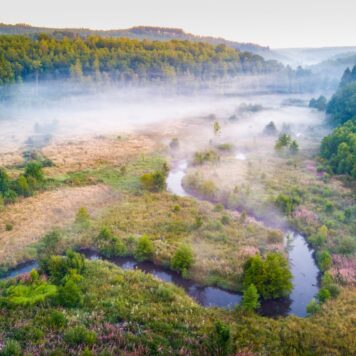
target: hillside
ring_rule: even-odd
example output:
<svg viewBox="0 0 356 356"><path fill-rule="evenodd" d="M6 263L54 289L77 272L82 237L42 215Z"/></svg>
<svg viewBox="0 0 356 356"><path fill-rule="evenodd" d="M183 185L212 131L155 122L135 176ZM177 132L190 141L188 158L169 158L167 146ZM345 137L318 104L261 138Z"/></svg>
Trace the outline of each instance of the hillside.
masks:
<svg viewBox="0 0 356 356"><path fill-rule="evenodd" d="M162 41L166 41L174 39L179 40L187 40L195 42L205 42L214 45L223 44L241 51L246 51L264 56L268 58L272 57L270 49L253 43L243 43L231 41L225 39L206 36L200 36L188 33L181 29L144 26L139 26L126 29L102 30L95 30L84 28L66 28L64 29L56 28L36 27L25 24L7 25L9 24L0 24L0 35L35 35L41 33L46 33L51 34L58 38L79 36L84 37L95 35L107 38L122 38L155 40Z"/></svg>

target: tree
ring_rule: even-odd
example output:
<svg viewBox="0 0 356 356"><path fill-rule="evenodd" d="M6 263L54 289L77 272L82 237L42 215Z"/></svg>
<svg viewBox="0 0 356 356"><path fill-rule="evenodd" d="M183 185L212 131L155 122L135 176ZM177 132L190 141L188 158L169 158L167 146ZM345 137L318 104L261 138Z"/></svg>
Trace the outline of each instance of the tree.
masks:
<svg viewBox="0 0 356 356"><path fill-rule="evenodd" d="M291 136L286 133L282 133L277 140L277 141L275 145L275 149L278 151L280 151L282 148L287 147L290 145L291 141Z"/></svg>
<svg viewBox="0 0 356 356"><path fill-rule="evenodd" d="M269 136L273 136L277 135L278 131L273 121L272 121L266 125L263 131L263 134Z"/></svg>
<svg viewBox="0 0 356 356"><path fill-rule="evenodd" d="M294 155L298 153L299 150L299 146L296 140L293 140L290 144L289 149L290 153Z"/></svg>
<svg viewBox="0 0 356 356"><path fill-rule="evenodd" d="M257 309L260 305L259 300L259 295L256 288L252 283L244 292L243 294L243 298L241 304L242 308L247 311L253 311Z"/></svg>
<svg viewBox="0 0 356 356"><path fill-rule="evenodd" d="M244 266L243 285L245 289L249 288L251 284L253 284L263 299L267 299L285 297L292 291L292 275L289 269L288 261L282 254L273 252L268 254L264 261L261 256L257 255L249 259Z"/></svg>
<svg viewBox="0 0 356 356"><path fill-rule="evenodd" d="M171 262L172 268L182 273L182 275L186 275L187 272L193 263L194 259L192 250L189 246L185 245L181 245L176 251L173 257Z"/></svg>

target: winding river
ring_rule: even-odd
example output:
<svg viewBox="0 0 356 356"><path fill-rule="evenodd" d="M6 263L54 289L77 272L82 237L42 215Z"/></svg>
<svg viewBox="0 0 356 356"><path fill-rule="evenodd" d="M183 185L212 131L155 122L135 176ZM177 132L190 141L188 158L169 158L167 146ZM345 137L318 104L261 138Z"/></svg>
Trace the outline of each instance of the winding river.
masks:
<svg viewBox="0 0 356 356"><path fill-rule="evenodd" d="M275 300L265 301L262 303L259 313L266 316L284 316L292 314L302 317L306 315L306 306L318 291L318 281L319 271L315 263L312 250L310 249L303 236L293 231L285 231L285 243L288 253L290 266L293 277L293 290L289 298L283 298ZM138 262L131 257L118 257L107 260L126 270L131 270L138 269L150 274L163 281L172 283L184 289L186 293L200 304L206 307L211 307L234 308L236 304L240 303L242 297L240 293L224 290L220 288L211 286L202 286L190 280L184 279L177 273L165 267L157 265L151 262ZM187 161L181 161L169 174L167 178L167 189L172 193L181 196L190 196L183 188L182 182L187 166ZM11 278L28 272L38 267L37 261L30 261L22 264L11 270L1 278ZM94 251L90 250L80 250L86 257L93 260L100 258L104 259Z"/></svg>

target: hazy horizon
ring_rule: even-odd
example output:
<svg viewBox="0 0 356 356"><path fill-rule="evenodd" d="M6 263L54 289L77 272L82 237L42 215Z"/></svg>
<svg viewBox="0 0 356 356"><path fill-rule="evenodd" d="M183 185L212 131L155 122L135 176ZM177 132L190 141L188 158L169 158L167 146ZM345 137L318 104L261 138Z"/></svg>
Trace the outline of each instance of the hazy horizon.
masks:
<svg viewBox="0 0 356 356"><path fill-rule="evenodd" d="M239 1L233 3L227 0L216 1L198 0L193 3L186 0L168 2L161 0L156 0L145 2L139 0L123 1L103 0L99 3L89 3L83 0L74 1L64 0L54 9L53 4L42 0L35 0L24 2L15 0L3 6L0 21L7 24L25 23L34 26L64 28L86 28L107 30L112 29L122 29L138 26L152 26L180 28L189 33L218 37L240 42L249 42L273 48L304 48L327 47L345 47L356 46L356 42L353 35L356 25L353 19L353 15L356 11L356 2L348 0L331 0L326 3L321 0L316 0L311 3L306 0L295 1L272 0L268 2L262 2L258 0L251 0L247 3Z"/></svg>

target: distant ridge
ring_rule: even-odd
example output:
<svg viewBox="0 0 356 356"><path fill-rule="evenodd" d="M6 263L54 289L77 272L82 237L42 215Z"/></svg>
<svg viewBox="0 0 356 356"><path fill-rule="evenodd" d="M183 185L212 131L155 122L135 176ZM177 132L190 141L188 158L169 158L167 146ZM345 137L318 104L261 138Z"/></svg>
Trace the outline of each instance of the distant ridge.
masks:
<svg viewBox="0 0 356 356"><path fill-rule="evenodd" d="M115 38L126 37L126 38L144 40L142 39L165 41L174 39L181 40L187 40L197 42L206 42L214 45L223 44L236 49L260 55L268 58L272 57L272 52L269 47L265 47L251 43L242 43L214 37L206 36L200 36L188 33L186 33L183 29L175 28L144 26L138 26L126 29L102 30L94 30L86 28L58 28L38 27L25 24L18 24L12 25L0 23L0 35L25 35L34 36L40 33L47 33L59 38L61 38L65 36L70 37L76 36L85 37L93 35L97 35L103 37L111 37Z"/></svg>

